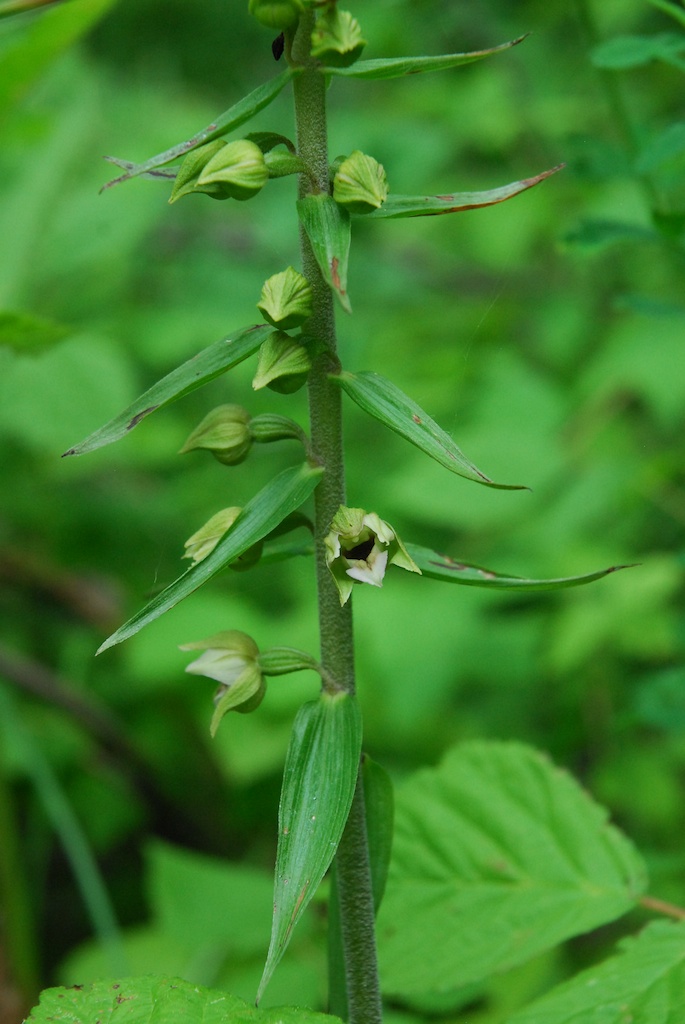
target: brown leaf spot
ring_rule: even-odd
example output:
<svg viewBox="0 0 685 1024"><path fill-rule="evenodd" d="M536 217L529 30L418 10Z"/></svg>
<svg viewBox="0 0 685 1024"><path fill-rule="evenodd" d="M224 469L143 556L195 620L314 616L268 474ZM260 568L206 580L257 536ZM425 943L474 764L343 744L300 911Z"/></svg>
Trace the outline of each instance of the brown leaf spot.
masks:
<svg viewBox="0 0 685 1024"><path fill-rule="evenodd" d="M338 274L339 261L337 257L333 257L330 264L331 270L331 274L332 282L337 291L341 291L341 283L339 273Z"/></svg>
<svg viewBox="0 0 685 1024"><path fill-rule="evenodd" d="M421 425L423 421L421 419L417 414L413 414L412 417L413 422L418 425Z"/></svg>
<svg viewBox="0 0 685 1024"><path fill-rule="evenodd" d="M126 426L126 430L130 431L145 417L156 410L160 406L154 405L147 408L134 416Z"/></svg>

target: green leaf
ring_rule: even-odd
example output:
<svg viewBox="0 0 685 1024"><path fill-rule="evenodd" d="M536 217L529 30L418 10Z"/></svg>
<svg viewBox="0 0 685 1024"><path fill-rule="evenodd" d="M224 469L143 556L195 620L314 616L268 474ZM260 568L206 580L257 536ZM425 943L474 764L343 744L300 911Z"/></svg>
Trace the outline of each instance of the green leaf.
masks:
<svg viewBox="0 0 685 1024"><path fill-rule="evenodd" d="M364 796L374 907L377 913L381 904L386 886L392 847L394 819L394 792L391 778L382 766L366 755L362 759L362 778L364 790Z"/></svg>
<svg viewBox="0 0 685 1024"><path fill-rule="evenodd" d="M661 60L684 69L685 65L678 57L685 51L685 36L668 33L647 36L637 35L618 36L597 46L592 53L592 62L596 67L615 70L627 69L642 66L654 60Z"/></svg>
<svg viewBox="0 0 685 1024"><path fill-rule="evenodd" d="M96 1021L100 1024L144 1024L153 1020L165 1024L335 1024L340 1019L295 1007L283 1007L261 1011L224 991L210 989L175 978L144 976L124 979L120 981L102 980L87 986L47 989L41 994L40 1003L29 1015L26 1024L51 1024L56 1021L72 1024L89 1024Z"/></svg>
<svg viewBox="0 0 685 1024"><path fill-rule="evenodd" d="M681 25L685 28L685 10L668 0L648 0L652 5L672 17Z"/></svg>
<svg viewBox="0 0 685 1024"><path fill-rule="evenodd" d="M31 314L20 312L0 311L0 346L6 346L19 353L35 354L49 348L69 335L70 328Z"/></svg>
<svg viewBox="0 0 685 1024"><path fill-rule="evenodd" d="M334 856L349 814L359 769L362 733L361 715L355 697L347 693L330 694L323 692L318 700L303 705L297 713L286 759L279 812L279 829L274 891L274 912L271 941L257 997L258 1003L287 946L295 925L314 894Z"/></svg>
<svg viewBox="0 0 685 1024"><path fill-rule="evenodd" d="M464 211L491 206L507 200L523 192L563 169L564 163L528 178L492 190L481 192L468 192L434 196L410 196L390 194L379 209L364 215L366 220L383 219L393 219L424 216L432 216Z"/></svg>
<svg viewBox="0 0 685 1024"><path fill-rule="evenodd" d="M438 767L417 772L398 793L395 837L389 881L378 921L380 963L387 993L402 995L447 991L509 969L568 939L616 919L634 907L646 884L646 869L637 851L621 833L607 823L607 812L593 801L568 774L554 767L544 755L518 744L480 742L454 748Z"/></svg>
<svg viewBox="0 0 685 1024"><path fill-rule="evenodd" d="M407 543L406 547L409 554L419 567L424 576L435 579L469 586L488 587L507 590L522 590L530 591L563 589L592 582L612 573L632 566L624 565L614 566L588 574L577 576L544 580L524 578L496 573L485 568L462 562L415 544Z"/></svg>
<svg viewBox="0 0 685 1024"><path fill-rule="evenodd" d="M93 451L122 438L141 422L148 415L197 389L238 364L258 350L261 345L274 331L270 325L261 324L244 328L206 348L167 375L155 384L120 414L90 435L83 441L64 453L65 456L78 455Z"/></svg>
<svg viewBox="0 0 685 1024"><path fill-rule="evenodd" d="M667 161L682 154L685 150L685 122L680 122L672 124L650 142L648 146L643 149L636 164L636 170L640 173L647 173Z"/></svg>
<svg viewBox="0 0 685 1024"><path fill-rule="evenodd" d="M371 79L389 79L421 73L446 70L471 63L512 48L526 39L525 35L495 47L485 50L434 56L422 56L358 61L350 67L345 68L325 67L321 69L324 73L348 78Z"/></svg>
<svg viewBox="0 0 685 1024"><path fill-rule="evenodd" d="M0 79L0 112L16 104L53 61L93 27L107 12L116 0L69 0L69 2L54 7L22 26L3 49L2 58L2 75Z"/></svg>
<svg viewBox="0 0 685 1024"><path fill-rule="evenodd" d="M184 599L277 527L287 516L298 508L314 490L323 472L322 468L305 465L284 470L264 487L243 509L241 513L208 556L192 566L107 639L98 650L97 654L129 638Z"/></svg>
<svg viewBox="0 0 685 1024"><path fill-rule="evenodd" d="M563 242L568 245L589 251L600 250L614 244L627 241L650 242L659 241L659 235L653 229L634 224L616 221L604 220L584 220L563 236Z"/></svg>
<svg viewBox="0 0 685 1024"><path fill-rule="evenodd" d="M279 94L297 72L289 68L268 82L261 85L188 140L127 169L124 174L104 185L103 190L150 171L184 156L197 147L227 134L251 119L256 114L270 104ZM106 158L115 163L120 163L114 158Z"/></svg>
<svg viewBox="0 0 685 1024"><path fill-rule="evenodd" d="M347 278L351 231L349 214L344 210L328 195L319 194L305 197L297 202L298 215L308 237L325 281L333 291L345 311L351 313L351 308L347 294Z"/></svg>
<svg viewBox="0 0 685 1024"><path fill-rule="evenodd" d="M389 380L373 372L352 373L344 371L337 375L331 375L329 379L340 386L360 408L414 445L453 473L476 482L499 489L523 489L521 485L498 484L492 481L467 459L449 435L411 399Z"/></svg>
<svg viewBox="0 0 685 1024"><path fill-rule="evenodd" d="M620 953L600 964L582 972L510 1018L507 1024L627 1024L681 1024L685 1018L685 923L657 921L649 925L637 936L623 940L619 945Z"/></svg>

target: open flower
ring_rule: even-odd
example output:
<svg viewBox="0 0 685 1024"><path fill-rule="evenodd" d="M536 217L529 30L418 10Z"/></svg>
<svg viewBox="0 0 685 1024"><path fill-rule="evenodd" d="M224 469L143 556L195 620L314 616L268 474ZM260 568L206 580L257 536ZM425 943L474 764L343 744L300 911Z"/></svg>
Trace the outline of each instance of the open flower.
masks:
<svg viewBox="0 0 685 1024"><path fill-rule="evenodd" d="M259 662L259 650L253 639L240 631L231 630L221 632L203 640L183 645L180 650L199 650L204 652L186 667L186 672L207 677L221 683L214 697L215 709L209 731L214 735L223 716L231 710L247 713L257 708L263 699L266 689L265 682Z"/></svg>
<svg viewBox="0 0 685 1024"><path fill-rule="evenodd" d="M341 605L348 600L355 582L370 584L381 588L388 564L392 564L420 574L421 571L411 558L393 528L374 513L368 513L364 510L341 506L332 521L330 531L324 541L326 552L326 562L332 574L339 592Z"/></svg>

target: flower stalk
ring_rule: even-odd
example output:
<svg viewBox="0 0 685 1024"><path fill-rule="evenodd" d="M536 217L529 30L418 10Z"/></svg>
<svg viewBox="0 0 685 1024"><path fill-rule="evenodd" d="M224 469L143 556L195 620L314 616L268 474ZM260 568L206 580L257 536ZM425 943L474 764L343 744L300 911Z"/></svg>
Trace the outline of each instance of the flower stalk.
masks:
<svg viewBox="0 0 685 1024"><path fill-rule="evenodd" d="M329 380L329 374L339 369L332 294L321 273L306 233L300 226L300 244L303 273L312 287L312 314L306 330L319 341L320 350L312 365L308 380L311 443L314 457L326 470L315 492L315 524L316 564L322 669L344 691L355 693L351 602L341 605L336 585L326 563L325 539L338 508L345 503L345 479L340 389ZM347 1018L351 1024L378 1024L382 1019L374 931L374 915L362 784L359 778L351 811L336 857L336 866L347 995ZM303 69L293 81L298 153L312 171L312 177L300 175L299 197L330 192L326 116L326 81L311 55L311 37L315 15L310 9L302 15L288 52L291 62Z"/></svg>

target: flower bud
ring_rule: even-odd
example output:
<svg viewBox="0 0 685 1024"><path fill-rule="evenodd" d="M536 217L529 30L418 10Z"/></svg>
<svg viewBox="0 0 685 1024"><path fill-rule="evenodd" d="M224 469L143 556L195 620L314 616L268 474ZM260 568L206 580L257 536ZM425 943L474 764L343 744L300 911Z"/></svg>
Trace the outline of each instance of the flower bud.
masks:
<svg viewBox="0 0 685 1024"><path fill-rule="evenodd" d="M304 9L303 3L299 0L249 0L249 13L255 17L258 21L269 28L279 30L294 26Z"/></svg>
<svg viewBox="0 0 685 1024"><path fill-rule="evenodd" d="M303 324L312 314L313 299L312 290L306 278L292 267L288 267L285 271L270 277L263 285L260 300L257 305L265 320L275 327L285 331Z"/></svg>
<svg viewBox="0 0 685 1024"><path fill-rule="evenodd" d="M206 558L214 549L239 516L242 510L240 507L229 507L218 512L187 540L184 545L185 551L183 557L192 559L194 565ZM258 541L228 566L235 571L243 571L251 568L260 560L263 549L263 541Z"/></svg>
<svg viewBox="0 0 685 1024"><path fill-rule="evenodd" d="M209 728L213 737L221 720L228 711L235 710L244 713L254 710L261 702L265 694L266 686L258 661L259 652L256 643L246 634L233 630L218 633L204 640L182 645L181 650L199 650L204 652L186 667L186 672L197 675L202 675L219 682L220 686L214 697L216 708Z"/></svg>
<svg viewBox="0 0 685 1024"><path fill-rule="evenodd" d="M198 179L198 186L220 184L228 196L242 201L251 198L265 185L269 177L262 150L253 142L246 139L241 139L226 144L212 156L203 169Z"/></svg>
<svg viewBox="0 0 685 1024"><path fill-rule="evenodd" d="M368 513L361 509L340 506L332 522L330 531L324 540L326 562L339 591L341 606L348 600L355 582L381 587L389 563L420 574L421 571L408 554L402 542L390 525L373 513Z"/></svg>
<svg viewBox="0 0 685 1024"><path fill-rule="evenodd" d="M290 419L276 414L265 413L252 418L250 425L251 436L256 443L269 443L281 440L290 439L298 440L307 449L308 445L308 440L304 431L297 423Z"/></svg>
<svg viewBox="0 0 685 1024"><path fill-rule="evenodd" d="M225 143L221 140L215 140L189 152L186 156L176 176L169 201L171 205L184 195L196 192L207 194L216 199L226 199L230 197L219 183L198 186L198 180L209 160L224 148Z"/></svg>
<svg viewBox="0 0 685 1024"><path fill-rule="evenodd" d="M276 331L260 347L257 372L251 384L256 391L268 385L272 390L285 394L289 394L299 390L305 383L312 364L307 347L284 333Z"/></svg>
<svg viewBox="0 0 685 1024"><path fill-rule="evenodd" d="M319 13L312 35L311 55L329 67L346 67L354 63L359 57L366 43L362 36L359 23L349 12L340 10L334 5Z"/></svg>
<svg viewBox="0 0 685 1024"><path fill-rule="evenodd" d="M321 673L321 667L312 656L300 650L288 647L273 647L259 654L258 663L264 675L273 676L282 675L309 669Z"/></svg>
<svg viewBox="0 0 685 1024"><path fill-rule="evenodd" d="M387 198L388 190L387 178L383 166L372 157L356 150L338 166L333 181L333 199L353 213L367 213L379 208Z"/></svg>
<svg viewBox="0 0 685 1024"><path fill-rule="evenodd" d="M236 465L247 459L252 443L252 438L249 426L251 418L245 409L237 405L223 405L212 409L190 435L180 450L182 454L198 449L209 450L218 461L225 465Z"/></svg>

